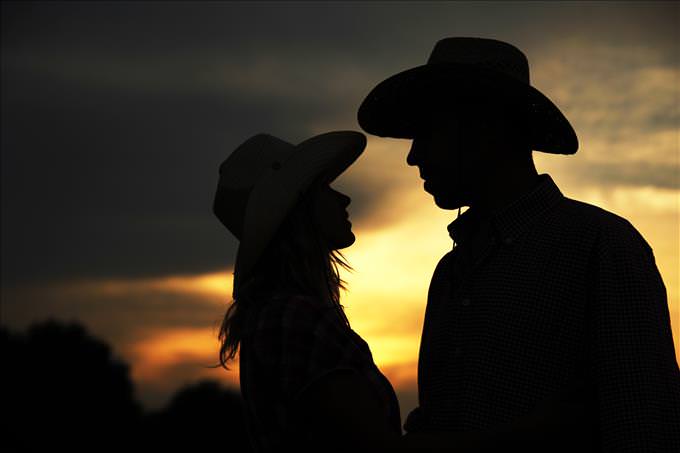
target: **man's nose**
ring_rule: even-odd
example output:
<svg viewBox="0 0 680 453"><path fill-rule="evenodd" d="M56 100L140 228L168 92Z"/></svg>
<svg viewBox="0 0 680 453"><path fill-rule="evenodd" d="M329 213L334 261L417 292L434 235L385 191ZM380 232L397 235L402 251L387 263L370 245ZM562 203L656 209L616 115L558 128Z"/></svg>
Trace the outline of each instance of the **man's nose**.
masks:
<svg viewBox="0 0 680 453"><path fill-rule="evenodd" d="M408 165L413 166L418 165L420 157L420 144L415 138L412 142L411 147L406 159Z"/></svg>

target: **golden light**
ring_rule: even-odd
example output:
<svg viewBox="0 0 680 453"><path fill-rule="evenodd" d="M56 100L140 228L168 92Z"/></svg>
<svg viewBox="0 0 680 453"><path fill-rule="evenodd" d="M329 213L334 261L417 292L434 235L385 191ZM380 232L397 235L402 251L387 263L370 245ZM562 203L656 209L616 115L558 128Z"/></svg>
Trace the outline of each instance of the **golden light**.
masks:
<svg viewBox="0 0 680 453"><path fill-rule="evenodd" d="M417 360L428 286L437 261L453 246L446 227L456 216L456 212L437 209L430 195L422 190L417 175L398 168L403 157L390 146L401 146L404 154L407 142L377 144L375 153L367 156L348 171L347 181L362 180L370 175L376 159L385 159L390 170L376 176L377 181L383 177L391 188L373 214L355 227L356 243L343 252L355 272L342 272L350 290L343 294L342 301L354 330L362 336L369 345L376 363L396 388L414 390L417 377ZM566 196L594 204L629 219L653 247L658 266L667 288L677 359L680 355L680 273L678 236L679 190L643 187L581 185L574 179L570 162L551 156L534 153L538 172L551 174ZM222 369L208 370L203 366L215 363L217 343L215 325L199 328L162 328L148 332L128 348L134 379L148 383L166 380L174 373L186 380L210 376L238 386L238 366L228 373ZM214 302L217 312L225 308L231 294L232 272L228 269L221 272L192 276L175 276L138 280L87 281L70 288L81 291L85 288L95 294L138 294L141 301L147 294L185 295L188 302L197 298ZM392 220L386 223L379 220L388 214Z"/></svg>
<svg viewBox="0 0 680 453"><path fill-rule="evenodd" d="M72 291L85 292L90 291L110 295L124 293L155 291L169 293L181 293L214 297L223 299L231 295L232 275L230 271L212 273L200 275L181 276L173 276L133 280L129 279L116 279L73 281L61 286L61 291Z"/></svg>

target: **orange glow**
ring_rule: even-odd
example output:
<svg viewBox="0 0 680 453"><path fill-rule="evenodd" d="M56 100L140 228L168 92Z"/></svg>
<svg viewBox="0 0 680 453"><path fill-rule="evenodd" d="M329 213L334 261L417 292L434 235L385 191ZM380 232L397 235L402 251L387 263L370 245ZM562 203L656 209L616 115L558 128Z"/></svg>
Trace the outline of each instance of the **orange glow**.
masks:
<svg viewBox="0 0 680 453"><path fill-rule="evenodd" d="M455 217L454 212L438 210L431 201L422 203L427 194L414 191L403 196L404 203L412 211L400 221L376 230L356 231L357 243L343 252L356 272L343 274L350 291L343 295L343 302L353 327L369 344L375 361L396 387L413 386L416 380L418 351L427 291L431 275L438 260L452 245L445 228ZM582 199L627 217L636 225L654 248L657 262L669 292L669 304L676 348L676 357L680 357L680 333L677 268L677 237L663 230L677 226L671 212L678 192L663 192L649 188L636 189L620 189L609 192L582 190ZM134 370L139 379L162 379L164 369L181 362L211 363L217 345L213 329L168 329L148 338L135 346ZM203 295L223 304L225 294L229 294L230 271L193 277L175 277L131 283L136 289ZM123 282L109 283L101 287L106 291L131 289ZM228 378L234 383L238 382L234 375Z"/></svg>
<svg viewBox="0 0 680 453"><path fill-rule="evenodd" d="M384 144L376 146L376 156L369 156L348 171L347 179L366 176L375 159L388 159L391 170L377 174L376 178L391 179L397 185L386 197L386 201L364 223L355 225L356 243L342 252L356 271L342 273L349 289L342 301L353 327L369 344L376 363L397 389L414 390L417 377L417 359L428 285L436 263L453 246L445 228L456 216L456 212L439 210L418 184L418 176L394 163L405 155L408 142L396 141L397 151ZM594 204L629 219L653 247L658 266L667 289L677 359L680 363L680 275L678 225L680 191L648 187L604 186L582 185L572 178L573 172L568 161L535 152L535 162L540 173L550 173L566 196ZM217 343L215 325L202 328L160 328L146 333L127 349L134 378L142 382L166 382L170 379L188 380L204 377L220 379L232 385L238 385L238 365L230 373L222 369L201 368L217 361ZM108 280L71 285L71 291L89 291L94 298L98 294L128 294L143 300L151 294L157 294L160 299L168 295L186 295L187 303L199 299L214 302L216 313L221 313L231 294L231 268L222 272L193 276L178 276L130 281L126 280ZM380 221L384 210L394 210L398 205L400 212L391 214L389 222Z"/></svg>
<svg viewBox="0 0 680 453"><path fill-rule="evenodd" d="M238 387L238 362L234 363L230 371L226 371L222 368L210 369L205 367L215 365L218 360L217 356L218 344L213 329L207 328L196 329L180 328L164 329L151 334L146 338L133 345L129 353L133 362L132 370L133 378L137 381L161 381L168 378L167 373L181 364L193 369L186 378L201 378L206 377L217 378L233 386Z"/></svg>
<svg viewBox="0 0 680 453"><path fill-rule="evenodd" d="M60 289L81 292L94 292L104 295L110 295L124 293L158 292L165 293L180 293L190 295L210 296L223 301L225 297L231 294L232 278L232 271L199 275L181 276L172 276L156 278L134 280L124 279L116 279L94 280L71 282Z"/></svg>

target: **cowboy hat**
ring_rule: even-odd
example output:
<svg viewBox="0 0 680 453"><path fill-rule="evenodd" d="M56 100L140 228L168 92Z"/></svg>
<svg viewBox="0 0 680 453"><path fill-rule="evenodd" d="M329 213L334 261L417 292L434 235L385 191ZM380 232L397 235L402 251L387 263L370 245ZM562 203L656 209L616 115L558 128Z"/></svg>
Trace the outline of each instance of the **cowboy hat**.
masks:
<svg viewBox="0 0 680 453"><path fill-rule="evenodd" d="M530 131L528 137L532 150L561 154L574 154L578 148L577 137L571 125L556 105L546 96L530 84L528 60L520 50L510 44L498 40L469 37L449 37L437 42L426 64L403 71L379 83L365 98L358 111L358 122L363 130L373 135L398 138L413 138L419 126L419 122L432 110L451 109L477 103L508 108L523 108L528 115Z"/></svg>
<svg viewBox="0 0 680 453"><path fill-rule="evenodd" d="M234 270L233 295L235 299L242 282L249 277L260 257L289 212L308 188L316 181L330 183L349 167L365 149L366 135L353 131L334 131L314 136L295 145L268 134L258 134L248 139L236 148L219 167L219 179L213 204L213 212L223 224L239 241Z"/></svg>

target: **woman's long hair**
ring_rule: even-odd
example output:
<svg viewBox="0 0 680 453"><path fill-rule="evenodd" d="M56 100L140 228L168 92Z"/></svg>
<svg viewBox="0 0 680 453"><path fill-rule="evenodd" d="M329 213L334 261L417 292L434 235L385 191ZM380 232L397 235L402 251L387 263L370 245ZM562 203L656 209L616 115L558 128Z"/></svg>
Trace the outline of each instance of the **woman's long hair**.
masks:
<svg viewBox="0 0 680 453"><path fill-rule="evenodd" d="M218 337L220 342L219 359L221 367L228 369L227 363L236 358L245 330L245 326L248 315L261 304L266 303L268 298L276 295L297 294L312 296L322 304L327 304L329 309L335 309L345 324L349 325L340 302L340 289L346 290L345 281L340 278L339 267L352 271L341 252L331 248L315 223L312 211L313 196L320 187L315 183L304 195L283 223L254 268L250 278L240 284L238 300L233 299L223 318Z"/></svg>

